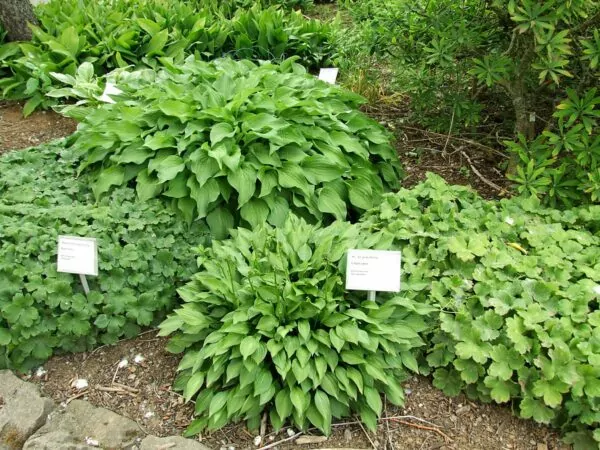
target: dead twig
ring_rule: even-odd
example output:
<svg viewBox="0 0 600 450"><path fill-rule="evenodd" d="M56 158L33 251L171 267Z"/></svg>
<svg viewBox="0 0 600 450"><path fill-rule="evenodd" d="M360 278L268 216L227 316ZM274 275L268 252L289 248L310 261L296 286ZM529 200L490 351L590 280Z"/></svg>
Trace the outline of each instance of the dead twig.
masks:
<svg viewBox="0 0 600 450"><path fill-rule="evenodd" d="M461 153L466 159L469 165L475 174L486 184L494 189L500 191L498 192L502 192L506 190L484 177L476 168L471 161L471 160L467 154L463 151L461 151Z"/></svg>
<svg viewBox="0 0 600 450"><path fill-rule="evenodd" d="M118 394L129 395L133 397L137 397L137 394L121 388L119 387L114 387L96 386L95 389L100 391L117 393Z"/></svg>
<svg viewBox="0 0 600 450"><path fill-rule="evenodd" d="M450 139L453 140L463 142L482 149L496 154L504 158L509 158L506 154L498 150L488 146L472 140L459 137L455 136L450 136ZM440 138L447 138L447 135L442 134L418 128L405 125L399 125L400 128L412 130L426 134L434 136L438 136Z"/></svg>
<svg viewBox="0 0 600 450"><path fill-rule="evenodd" d="M135 388L119 383L115 382L114 385L115 386L124 390L131 392L135 394L139 393L139 389Z"/></svg>
<svg viewBox="0 0 600 450"><path fill-rule="evenodd" d="M414 428L426 430L433 431L441 435L446 441L451 442L453 441L449 436L437 428L422 425L416 424L402 420L396 419L395 418L394 422L400 423Z"/></svg>
<svg viewBox="0 0 600 450"><path fill-rule="evenodd" d="M85 391L74 395L68 398L65 402L66 406L67 405L72 401L76 399L80 398L88 393L88 392L87 388Z"/></svg>
<svg viewBox="0 0 600 450"><path fill-rule="evenodd" d="M385 427L386 443L386 447L389 443L389 446L390 450L394 450L394 446L391 434L389 423L389 421L385 421ZM384 396L384 413L387 418L387 398L388 397Z"/></svg>
<svg viewBox="0 0 600 450"><path fill-rule="evenodd" d="M266 450L274 447L286 442L288 442L297 438L303 434L303 432L299 432L289 437L272 443L262 447L257 450Z"/></svg>
<svg viewBox="0 0 600 450"><path fill-rule="evenodd" d="M369 441L372 446L374 450L378 450L377 447L373 441L364 427L361 421L358 421L358 423L363 432Z"/></svg>
<svg viewBox="0 0 600 450"><path fill-rule="evenodd" d="M445 156L447 147L450 140L454 122L455 114L454 108L453 110L451 120L447 137L442 151L442 155Z"/></svg>
<svg viewBox="0 0 600 450"><path fill-rule="evenodd" d="M439 428L443 428L442 427L438 425L426 420L416 416L408 415L401 415L403 416L398 416L386 417L379 419L380 421L387 420L406 419L410 419L425 423L431 426Z"/></svg>

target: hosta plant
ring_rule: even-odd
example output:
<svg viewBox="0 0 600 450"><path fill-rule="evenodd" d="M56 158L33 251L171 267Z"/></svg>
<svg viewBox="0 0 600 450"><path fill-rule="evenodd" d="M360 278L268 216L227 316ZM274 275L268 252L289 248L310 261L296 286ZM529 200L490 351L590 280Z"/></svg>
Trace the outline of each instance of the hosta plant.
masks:
<svg viewBox="0 0 600 450"><path fill-rule="evenodd" d="M559 211L542 207L535 197L528 199L518 198L496 202L485 201L467 188L449 186L437 176L430 175L427 181L413 189L386 196L379 207L367 213L360 225L365 233L374 232L403 251L403 296L414 302L428 304L439 309L439 321L430 337L427 359L421 361L421 369L433 371L434 384L450 396L464 390L470 397L501 403L510 402L520 416L559 427L583 449L596 448L591 435L600 443L596 429L600 426L600 252L600 206Z"/></svg>
<svg viewBox="0 0 600 450"><path fill-rule="evenodd" d="M183 65L152 71L122 72L116 84L122 92L117 103L68 110L82 121L70 144L83 159L80 170L92 176L95 195L99 198L114 187L128 184L135 187L141 200L157 197L168 199L189 219L206 219L215 237L224 237L229 229L238 224L253 226L266 222L281 226L290 210L313 221L351 218L375 205L383 192L397 187L401 170L396 154L383 127L356 109L364 99L349 92L316 79L290 59L279 65L222 59L207 64L190 57Z"/></svg>
<svg viewBox="0 0 600 450"><path fill-rule="evenodd" d="M194 269L192 248L203 241L207 233L197 224L189 227L159 201L140 203L135 201L135 192L127 187L119 189L95 205L86 179L76 179L73 156L60 143L0 156L0 369L8 367L23 370L43 362L55 352L88 350L99 343L113 343L120 337L134 337L145 327L160 322L175 305L175 288L187 281ZM97 238L99 273L97 277L88 277L90 292L86 297L77 275L58 273L56 269L57 235L71 235Z"/></svg>
<svg viewBox="0 0 600 450"><path fill-rule="evenodd" d="M182 390L186 400L194 399L196 418L186 432L191 435L203 430L219 428L230 422L245 420L250 428L258 428L263 412L268 411L271 423L277 430L287 421L302 429L314 425L327 434L333 420L356 412L370 429L374 429L382 409L381 393L394 404L403 404L403 392L399 384L404 378L406 368L417 370L416 352L424 344L419 336L427 327L427 319L430 308L395 294L380 295L376 301L367 301L365 292L346 292L344 286L346 253L349 248L367 248L378 243L363 239L356 227L344 222L338 222L326 228L310 225L292 215L281 228L262 226L252 231L242 228L237 229L229 240L214 241L211 247L200 248L198 256L199 271L187 285L178 291L184 304L160 325L162 335L173 335L167 348L175 353L183 352L176 387Z"/></svg>
<svg viewBox="0 0 600 450"><path fill-rule="evenodd" d="M121 67L161 67L164 63L181 62L190 54L203 59L211 59L227 55L237 59L280 60L294 55L299 56L303 64L314 69L328 63L334 54L330 25L304 17L301 13L257 6L249 9L231 10L231 17L224 16L220 10L223 5L211 5L206 1L188 2L177 0L115 0L107 1L73 0L53 0L36 8L40 27L33 27L33 38L31 42L14 42L0 45L0 97L12 99L29 99L23 112L27 115L37 108L55 104L56 100L44 96L50 89L63 87L62 79L50 76L51 71L73 76L78 66L85 62L92 64L96 73L100 75Z"/></svg>

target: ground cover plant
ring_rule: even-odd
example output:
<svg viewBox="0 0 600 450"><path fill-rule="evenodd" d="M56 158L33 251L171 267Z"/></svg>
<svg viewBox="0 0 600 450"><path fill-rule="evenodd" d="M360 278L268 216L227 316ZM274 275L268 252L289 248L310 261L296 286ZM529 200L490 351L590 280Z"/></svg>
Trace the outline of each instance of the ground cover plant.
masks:
<svg viewBox="0 0 600 450"><path fill-rule="evenodd" d="M597 430L599 424L600 374L599 346L600 252L600 206L593 206L561 211L543 208L535 197L528 199L519 198L497 202L484 201L468 188L447 185L439 176L430 175L427 181L413 189L387 195L379 207L368 212L361 223L364 232L379 233L387 248L402 248L403 272L402 297L411 302L433 306L438 309L439 321L428 338L428 355L420 362L421 372L433 374L434 385L450 396L464 390L472 398L500 403L511 402L516 414L559 427L578 448L596 448L600 439Z"/></svg>
<svg viewBox="0 0 600 450"><path fill-rule="evenodd" d="M114 1L55 0L36 8L41 26L33 28L32 42L15 42L0 44L0 71L5 75L0 81L0 94L6 99L28 99L23 112L27 115L40 106L45 107L56 103L55 99L44 97L49 90L62 86L60 78L52 77L51 72L74 75L78 66L85 62L93 63L95 73L100 75L119 67L134 66L157 67L165 63L180 62L190 54L203 59L210 59L226 55L257 60L281 60L296 54L307 67L315 68L327 63L333 55L333 48L330 42L331 27L318 21L305 18L302 13L275 8L262 9L258 6L252 8L236 10L229 18L202 2L150 0Z"/></svg>
<svg viewBox="0 0 600 450"><path fill-rule="evenodd" d="M214 237L223 238L235 225L242 224L253 227L266 221L281 226L290 210L312 221L353 218L376 203L383 192L397 187L401 171L395 151L389 144L389 136L379 124L358 111L362 98L307 74L305 69L290 59L280 65L268 64L256 65L248 61L237 62L227 58L205 64L190 57L185 64L155 71L121 72L115 81L120 102L97 105L97 100L86 98L92 106L67 107L64 111L83 120L69 144L84 159L79 169L90 175L95 195L99 198L114 187L129 184L135 187L141 201L159 196L170 200L187 220L206 219Z"/></svg>
<svg viewBox="0 0 600 450"><path fill-rule="evenodd" d="M199 271L179 293L185 303L160 325L162 335L174 335L168 343L168 350L184 354L179 367L181 373L174 385L182 391L186 400L194 399L197 418L188 428L187 435L193 435L205 429L217 429L232 421L246 420L250 429L258 429L264 411L268 411L272 426L277 430L288 421L303 430L313 425L328 435L333 419L356 413L370 429L375 429L382 410L381 392L394 404L403 405L404 395L399 383L406 376L406 368L417 370L415 351L424 344L419 335L428 329L427 316L432 308L393 294L381 295L377 301L367 301L365 293L344 291L344 275L347 249L370 247L357 228L345 222L338 222L326 228L310 225L292 215L282 227L261 226L252 231L240 227L233 232L231 239L213 242L211 247L200 247L198 255Z"/></svg>
<svg viewBox="0 0 600 450"><path fill-rule="evenodd" d="M63 142L0 157L0 301L0 368L28 369L43 362L56 352L88 350L99 343L114 343L119 337L135 337L142 328L157 323L175 306L175 286L184 282L194 269L192 248L203 241L207 234L199 224L189 227L158 200L142 203L135 201L135 192L127 188L118 189L110 196L95 204L86 179L75 179L75 160L71 152L65 151ZM99 277L88 277L91 291L86 298L77 275L56 272L57 238L58 234L92 237L98 239Z"/></svg>

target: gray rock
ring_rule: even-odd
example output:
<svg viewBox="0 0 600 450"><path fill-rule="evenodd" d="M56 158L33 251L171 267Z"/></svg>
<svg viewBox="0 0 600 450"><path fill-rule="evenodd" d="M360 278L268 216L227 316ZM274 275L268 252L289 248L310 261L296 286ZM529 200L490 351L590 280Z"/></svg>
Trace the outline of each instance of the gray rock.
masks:
<svg viewBox="0 0 600 450"><path fill-rule="evenodd" d="M106 449L118 449L129 448L134 444L136 439L144 434L136 422L103 408L95 407L87 402L79 400L74 400L63 410L56 410L50 417L44 426L28 439L23 448L25 450L89 450L101 448ZM86 439L96 441L98 445L89 445Z"/></svg>
<svg viewBox="0 0 600 450"><path fill-rule="evenodd" d="M54 408L54 404L50 399L42 397L37 386L23 381L18 378L10 371L3 369L0 373L0 450L8 450L21 449L24 442L45 423L48 415Z"/></svg>
<svg viewBox="0 0 600 450"><path fill-rule="evenodd" d="M160 438L153 436L148 436L142 440L139 450L210 450L209 448L198 442L191 439L187 439L179 436Z"/></svg>

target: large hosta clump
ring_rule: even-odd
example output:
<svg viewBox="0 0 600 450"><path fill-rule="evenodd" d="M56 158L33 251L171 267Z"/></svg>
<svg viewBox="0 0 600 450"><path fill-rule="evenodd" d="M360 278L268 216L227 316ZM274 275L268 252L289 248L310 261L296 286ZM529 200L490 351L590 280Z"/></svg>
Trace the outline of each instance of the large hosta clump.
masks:
<svg viewBox="0 0 600 450"><path fill-rule="evenodd" d="M184 64L155 72L146 70L121 74L114 79L122 92L117 103L70 112L84 118L72 143L84 158L81 169L93 174L95 195L101 196L114 186L129 184L135 186L141 200L159 196L173 199L173 203L188 219L205 217L215 237L224 237L229 229L240 224L253 227L264 222L282 226L290 210L312 221L351 218L376 204L383 192L397 187L401 169L385 129L356 109L364 99L338 87L327 84L306 73L305 69L289 60L280 65L266 63L258 66L251 62L222 59L207 63L190 58Z"/></svg>
<svg viewBox="0 0 600 450"><path fill-rule="evenodd" d="M264 410L268 410L271 423L277 430L287 420L304 429L312 424L327 434L333 418L340 418L356 412L368 427L375 428L382 409L381 392L394 404L403 404L403 392L399 384L405 376L405 368L417 370L416 352L424 343L418 335L428 328L426 319L432 309L395 294L380 295L377 301L367 301L365 292L346 292L344 288L345 256L348 248L367 248L383 244L374 240L363 240L356 226L340 221L326 228L311 225L291 215L283 227L275 228L265 225L251 231L241 228L233 232L232 239L213 242L211 247L201 248L198 260L200 269L191 282L178 291L185 303L160 326L162 335L174 334L169 343L172 352L185 352L179 367L181 373L176 384L187 400L195 399L195 411L198 416L187 431L191 435L205 429L219 428L232 421L247 420L250 428L258 427Z"/></svg>

